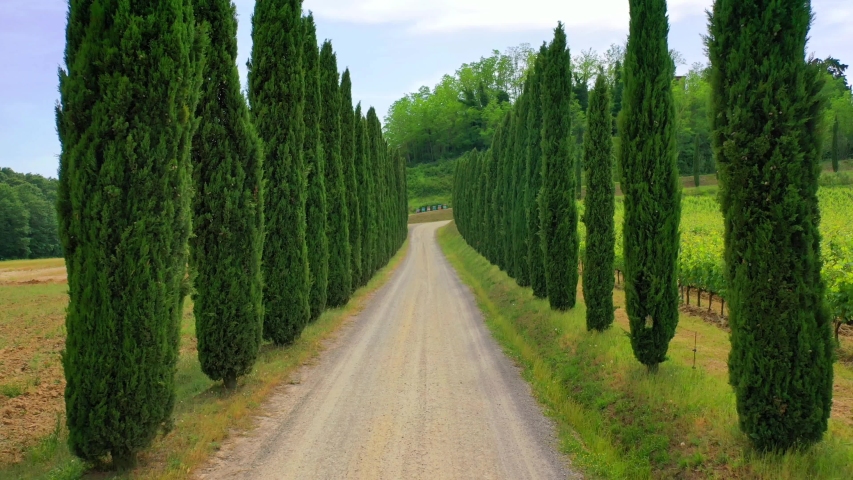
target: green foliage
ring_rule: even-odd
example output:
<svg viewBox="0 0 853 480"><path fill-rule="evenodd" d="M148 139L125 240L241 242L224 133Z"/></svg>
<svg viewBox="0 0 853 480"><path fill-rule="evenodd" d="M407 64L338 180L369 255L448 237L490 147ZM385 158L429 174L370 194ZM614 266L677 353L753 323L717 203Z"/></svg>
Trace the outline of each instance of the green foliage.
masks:
<svg viewBox="0 0 853 480"><path fill-rule="evenodd" d="M729 359L730 382L735 390L741 429L759 450L784 450L818 442L826 431L831 405L833 379L830 316L824 305L825 284L821 278L821 237L817 227L820 216L817 196L822 140L820 132L822 69L806 62L804 55L812 13L809 2L756 0L717 0L710 19L708 45L712 65L713 113L713 140L719 166L721 208L725 219L725 261L729 300L732 350Z"/></svg>
<svg viewBox="0 0 853 480"><path fill-rule="evenodd" d="M693 170L693 178L695 187L700 187L700 165L699 142L699 136L698 134L694 137Z"/></svg>
<svg viewBox="0 0 853 480"><path fill-rule="evenodd" d="M513 188L511 200L512 215L511 224L512 248L511 256L516 280L519 286L529 286L530 282L527 255L529 247L527 235L528 231L526 205L527 183L530 178L526 176L527 166L527 154L529 138L527 122L531 103L530 92L530 76L525 82L523 93L516 105L513 113L514 117L513 168L512 174L513 182Z"/></svg>
<svg viewBox="0 0 853 480"><path fill-rule="evenodd" d="M654 372L664 360L678 321L677 260L678 256L681 189L676 166L676 132L674 104L671 86L674 72L674 64L667 47L668 25L665 0L630 0L630 31L625 60L625 85L622 122L620 127L622 180L625 210L623 235L624 249L626 309L630 322L632 347L637 359Z"/></svg>
<svg viewBox="0 0 853 480"><path fill-rule="evenodd" d="M833 123L832 135L831 155L831 159L833 172L838 172L839 168L840 152L840 148L839 141L840 143L839 132L839 124L838 117L836 116Z"/></svg>
<svg viewBox="0 0 853 480"><path fill-rule="evenodd" d="M321 119L324 99L320 89L320 60L313 17L310 13L303 21L304 30L302 59L303 63L305 87L305 98L303 115L304 131L303 153L307 175L307 200L306 204L307 242L310 285L310 317L313 321L326 309L328 295L329 259L329 243L327 235L327 213L326 162L334 153L325 151L325 142L321 132Z"/></svg>
<svg viewBox="0 0 853 480"><path fill-rule="evenodd" d="M70 450L85 460L98 460L110 454L115 466L132 465L136 452L150 443L161 428L168 427L175 400L174 383L183 300L187 292L187 243L191 227L191 144L196 125L194 115L201 85L203 37L196 29L189 1L102 3L72 0L69 5L64 69L60 73L60 103L57 109L57 128L61 144L58 199L59 225L68 275L67 339L62 359L66 380L65 398Z"/></svg>
<svg viewBox="0 0 853 480"><path fill-rule="evenodd" d="M531 81L530 92L532 106L529 111L527 119L528 127L528 150L526 156L527 195L525 201L527 220L528 251L527 258L531 287L535 296L541 298L547 297L547 287L542 240L540 232L540 194L543 183L541 157L542 153L541 146L542 113L544 104L542 94L542 82L547 59L545 43L543 43L537 57Z"/></svg>
<svg viewBox="0 0 853 480"><path fill-rule="evenodd" d="M525 71L533 56L533 50L526 44L510 48L502 54L496 50L489 56L468 64L464 64L452 75L445 75L433 89L423 86L416 92L409 94L392 104L387 115L385 127L389 145L400 152L408 164L432 163L446 159L453 159L472 149L485 150L491 143L495 131L514 100L521 94Z"/></svg>
<svg viewBox="0 0 853 480"><path fill-rule="evenodd" d="M0 259L4 260L9 259L28 258L30 251L30 228L29 224L30 214L14 188L4 183L0 183Z"/></svg>
<svg viewBox="0 0 853 480"><path fill-rule="evenodd" d="M381 142L381 127L375 110L372 106L368 111L365 119L366 139L366 154L369 170L368 180L371 184L370 196L368 200L368 207L371 213L371 228L369 245L371 249L372 264L370 268L371 274L377 270L383 261L384 241L383 237L385 220L382 209L383 189L382 183L381 168L384 159L385 149Z"/></svg>
<svg viewBox="0 0 853 480"><path fill-rule="evenodd" d="M699 175L714 172L713 158L710 145L710 87L707 66L697 63L692 66L685 76L677 78L672 84L672 91L675 107L675 125L677 149L677 166L682 175L693 175L698 166ZM695 167L695 161L702 158L710 160Z"/></svg>
<svg viewBox="0 0 853 480"><path fill-rule="evenodd" d="M430 203L440 203L451 204L450 197L454 173L458 160L444 160L436 163L414 165L406 168L407 188L409 203L413 209Z"/></svg>
<svg viewBox="0 0 853 480"><path fill-rule="evenodd" d="M305 89L302 70L303 24L301 17L301 0L267 0L256 3L252 23L252 55L248 65L248 97L253 118L260 137L264 142L265 164L265 198L266 232L263 257L264 289L264 337L279 345L290 344L298 335L310 317L309 298L310 289L306 237L306 191L305 166L302 153L304 132L303 117Z"/></svg>
<svg viewBox="0 0 853 480"><path fill-rule="evenodd" d="M617 119L619 114L622 110L622 106L624 87L623 74L624 76L623 66L621 61L617 60L613 67L614 74L613 89L613 99L611 108L613 120L613 133L615 136L618 132L617 127L618 127L618 123Z"/></svg>
<svg viewBox="0 0 853 480"><path fill-rule="evenodd" d="M360 201L360 184L356 167L355 135L357 119L353 110L351 90L352 86L350 72L347 68L342 75L340 90L341 102L340 107L341 129L341 157L349 222L348 229L350 244L350 257L351 287L353 291L360 285L363 277L362 272L362 221Z"/></svg>
<svg viewBox="0 0 853 480"><path fill-rule="evenodd" d="M576 291L578 279L578 257L577 210L574 198L575 189L574 178L573 138L571 132L570 106L571 102L571 68L564 27L561 22L556 29L554 39L548 47L547 58L542 77L542 91L543 113L541 142L543 186L540 201L542 240L546 281L549 301L552 308L562 310L573 308L576 302Z"/></svg>
<svg viewBox="0 0 853 480"><path fill-rule="evenodd" d="M227 388L235 387L237 377L249 373L258 355L263 329L263 281L261 267L264 237L263 222L264 191L262 182L263 162L261 144L250 118L247 104L240 90L240 80L235 61L237 53L237 25L235 8L229 0L197 0L194 5L197 23L204 24L210 36L203 77L202 91L197 113L199 125L192 147L194 196L193 201L193 235L190 240L190 262L194 275L193 311L195 317L198 355L202 371L213 380L223 380Z"/></svg>
<svg viewBox="0 0 853 480"><path fill-rule="evenodd" d="M349 212L342 157L341 138L341 97L336 58L330 41L325 41L321 49L320 62L320 78L322 105L322 118L321 125L325 163L327 202L327 235L329 246L328 304L332 307L338 307L346 304L352 291L351 250L349 230Z"/></svg>
<svg viewBox="0 0 853 480"><path fill-rule="evenodd" d="M367 131L367 122L361 112L361 105L358 104L355 111L355 121L356 125L355 136L355 152L356 168L359 180L360 204L362 223L362 280L360 284L365 284L374 273L376 242L376 212L373 208L373 192L374 188L370 149L370 144Z"/></svg>
<svg viewBox="0 0 853 480"><path fill-rule="evenodd" d="M507 112L502 128L502 134L500 138L499 150L495 150L500 159L499 168L499 183L496 192L496 210L499 216L499 256L498 265L508 273L511 277L515 277L511 230L511 222L513 202L512 195L514 170L513 165L514 116L512 112Z"/></svg>
<svg viewBox="0 0 853 480"><path fill-rule="evenodd" d="M604 331L612 325L614 318L613 291L614 285L614 186L612 182L612 166L613 162L611 133L612 123L609 88L603 74L599 74L590 98L588 113L589 126L584 143L584 163L587 175L587 189L583 219L586 229L583 289L587 309L586 314L586 324L588 330Z"/></svg>
<svg viewBox="0 0 853 480"><path fill-rule="evenodd" d="M62 252L58 232L56 213L56 190L58 182L54 179L32 174L19 174L8 168L1 168L0 173L0 185L11 187L11 192L6 190L0 195L0 253L0 259L44 258L61 256Z"/></svg>

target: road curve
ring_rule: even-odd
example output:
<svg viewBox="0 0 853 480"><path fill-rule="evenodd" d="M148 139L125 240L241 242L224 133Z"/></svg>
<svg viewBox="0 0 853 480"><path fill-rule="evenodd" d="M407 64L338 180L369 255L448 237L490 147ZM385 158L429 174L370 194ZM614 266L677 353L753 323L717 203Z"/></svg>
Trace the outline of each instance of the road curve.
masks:
<svg viewBox="0 0 853 480"><path fill-rule="evenodd" d="M273 395L256 430L227 442L212 461L198 476L205 479L508 479L548 479L569 477L568 461L557 452L553 425L543 414L512 361L508 359L490 335L470 293L443 256L435 238L436 230L448 222L411 225L409 252L395 274L313 365L302 367L291 382Z"/></svg>

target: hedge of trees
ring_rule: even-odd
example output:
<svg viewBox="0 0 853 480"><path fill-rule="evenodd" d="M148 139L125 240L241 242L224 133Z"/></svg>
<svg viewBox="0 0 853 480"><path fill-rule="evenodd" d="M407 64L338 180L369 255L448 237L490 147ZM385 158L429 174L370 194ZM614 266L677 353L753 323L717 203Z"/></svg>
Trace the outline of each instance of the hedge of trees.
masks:
<svg viewBox="0 0 853 480"><path fill-rule="evenodd" d="M809 61L803 56L812 14L809 2L757 0L717 0L709 19L708 43L711 65L704 75L709 83L711 143L719 169L721 204L726 224L725 255L732 347L729 370L742 430L757 449L765 451L789 450L818 442L826 432L832 397L833 357L830 316L825 305L820 253L818 181L829 131L832 158L838 158L842 134L837 121L824 118L833 98L825 92L839 87L831 61ZM589 98L583 155L588 183L583 219L588 229L582 265L588 330L605 330L613 321L613 185L611 181L611 148L616 141L625 207L623 230L626 304L633 354L653 374L664 361L678 322L678 266L681 186L678 180L678 101L672 87L675 62L667 48L668 23L665 0L630 0L630 34L624 59L622 108L615 137L611 137L609 79L601 72ZM571 308L564 298L579 266L575 257L564 253L577 250L574 189L570 173L577 158L561 148L574 118L554 89L567 75L565 34L559 25L553 42L534 59L522 94L496 132L490 150L471 152L458 160L453 189L454 214L459 231L470 245L540 297L547 296L553 309ZM518 232L506 220L526 214L528 228L520 240L528 245L528 254L520 259L513 242L519 242ZM512 136L521 123L539 136ZM693 161L699 165L699 135L694 135ZM526 164L527 173L517 189L519 164ZM527 279L522 278L517 261L528 262ZM553 265L564 270L555 276Z"/></svg>
<svg viewBox="0 0 853 480"><path fill-rule="evenodd" d="M57 230L56 204L57 180L38 175L18 173L9 168L0 168L0 260L56 257L61 256L61 245Z"/></svg>
<svg viewBox="0 0 853 480"><path fill-rule="evenodd" d="M161 428L168 427L174 404L174 377L184 299L192 291L201 370L230 389L253 367L262 338L281 346L294 342L306 324L326 306L341 306L402 246L408 232L404 157L388 147L373 109L364 117L359 106L353 110L349 71L340 77L331 43L317 44L312 16L303 16L301 0L258 1L253 18L253 49L249 66L248 100L242 95L236 64L236 14L230 0L179 0L107 6L72 0L69 6L65 68L61 73L57 124L62 147L57 194L58 228L67 265L70 300L66 320L67 338L64 362L69 443L73 453L86 460L110 459L118 467L133 465L136 453L147 446ZM36 192L52 204L50 188L41 190L4 169L0 174L0 207L35 202ZM19 208L17 229L33 238L40 229L19 220L50 220ZM36 255L23 247L39 245L41 240L22 242L18 256ZM106 21L90 22L95 13Z"/></svg>

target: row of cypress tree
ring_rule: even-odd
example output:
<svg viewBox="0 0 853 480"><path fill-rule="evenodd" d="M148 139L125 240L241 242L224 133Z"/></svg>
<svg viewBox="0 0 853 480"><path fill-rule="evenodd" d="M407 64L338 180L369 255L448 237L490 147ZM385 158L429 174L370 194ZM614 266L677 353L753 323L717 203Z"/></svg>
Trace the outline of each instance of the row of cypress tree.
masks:
<svg viewBox="0 0 853 480"><path fill-rule="evenodd" d="M548 299L552 309L567 310L576 305L580 258L576 196L581 157L587 173L588 187L583 218L587 231L583 284L587 306L587 329L604 331L613 323L614 206L612 116L609 86L602 71L589 98L588 126L580 153L572 134L570 107L572 99L571 64L564 27L560 23L550 44L543 45L525 82L524 91L495 134L492 146L487 152L471 152L458 163L453 190L455 217L459 230L471 245L524 286L531 286L535 296ZM676 277L680 196L677 181L673 102L670 88L675 68L666 46L667 25L665 0L631 2L631 27L625 62L621 162L626 211L624 229L626 295L633 350L638 360L654 372L663 361L679 317Z"/></svg>
<svg viewBox="0 0 853 480"><path fill-rule="evenodd" d="M61 103L56 110L61 149L58 197L60 234L66 259L70 300L66 317L67 339L63 362L67 383L65 396L70 450L83 459L96 460L109 455L117 467L132 465L137 451L147 446L162 427L168 426L175 399L174 382L184 298L192 291L200 365L205 374L233 389L237 378L251 371L263 338L283 346L295 340L306 324L328 307L342 306L395 253L407 236L405 168L401 157L387 146L373 108L363 117L360 106L353 108L349 70L340 75L330 41L318 48L313 17L302 15L301 0L257 1L253 21L253 49L249 67L248 103L242 94L236 62L236 14L231 0L170 0L96 5L84 0L69 0L65 69L60 72Z"/></svg>
<svg viewBox="0 0 853 480"><path fill-rule="evenodd" d="M807 62L804 53L812 15L809 1L717 0L709 17L708 47L711 63L713 143L721 184L720 201L726 224L725 253L731 328L730 381L735 390L741 429L759 450L785 450L818 442L826 431L832 401L833 355L830 319L825 306L820 256L819 211L817 192L821 153L820 119L822 82L819 67ZM560 25L549 48L541 48L522 95L497 132L490 151L469 153L458 163L453 192L455 216L460 233L478 251L560 310L574 306L578 244L574 198L572 142L567 142L570 118L562 104L569 91L564 82L568 67L564 34ZM674 69L667 45L668 26L665 0L630 0L630 37L626 52L620 158L625 211L623 231L626 305L635 357L653 373L664 360L678 321L677 264L681 193L677 178L674 113L671 85ZM589 182L584 215L587 231L583 284L589 329L605 330L613 320L613 197L610 125L603 117L610 107L606 84L600 74L590 100L583 158ZM508 227L525 218L527 231ZM518 176L520 165L526 165L525 175ZM527 245L527 255L517 254Z"/></svg>

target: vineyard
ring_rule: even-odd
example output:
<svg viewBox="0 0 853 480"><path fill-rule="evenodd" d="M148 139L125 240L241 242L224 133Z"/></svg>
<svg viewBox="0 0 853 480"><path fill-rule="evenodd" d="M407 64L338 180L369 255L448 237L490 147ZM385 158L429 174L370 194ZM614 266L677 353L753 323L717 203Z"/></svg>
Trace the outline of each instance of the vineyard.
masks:
<svg viewBox="0 0 853 480"><path fill-rule="evenodd" d="M683 196L679 264L679 282L683 295L704 293L721 299L724 305L726 294L723 252L724 248L724 227L723 220L715 195L687 195ZM847 215L853 208L853 188L846 186L820 188L818 195L822 214L821 223L823 266L822 274L827 288L827 302L836 323L836 333L841 324L853 322L853 228ZM622 232L624 206L622 197L617 197L615 214L616 244L615 267L619 276L624 266ZM579 223L580 238L585 238L585 224ZM578 207L582 212L583 204L579 201ZM585 250L582 242L581 251Z"/></svg>

